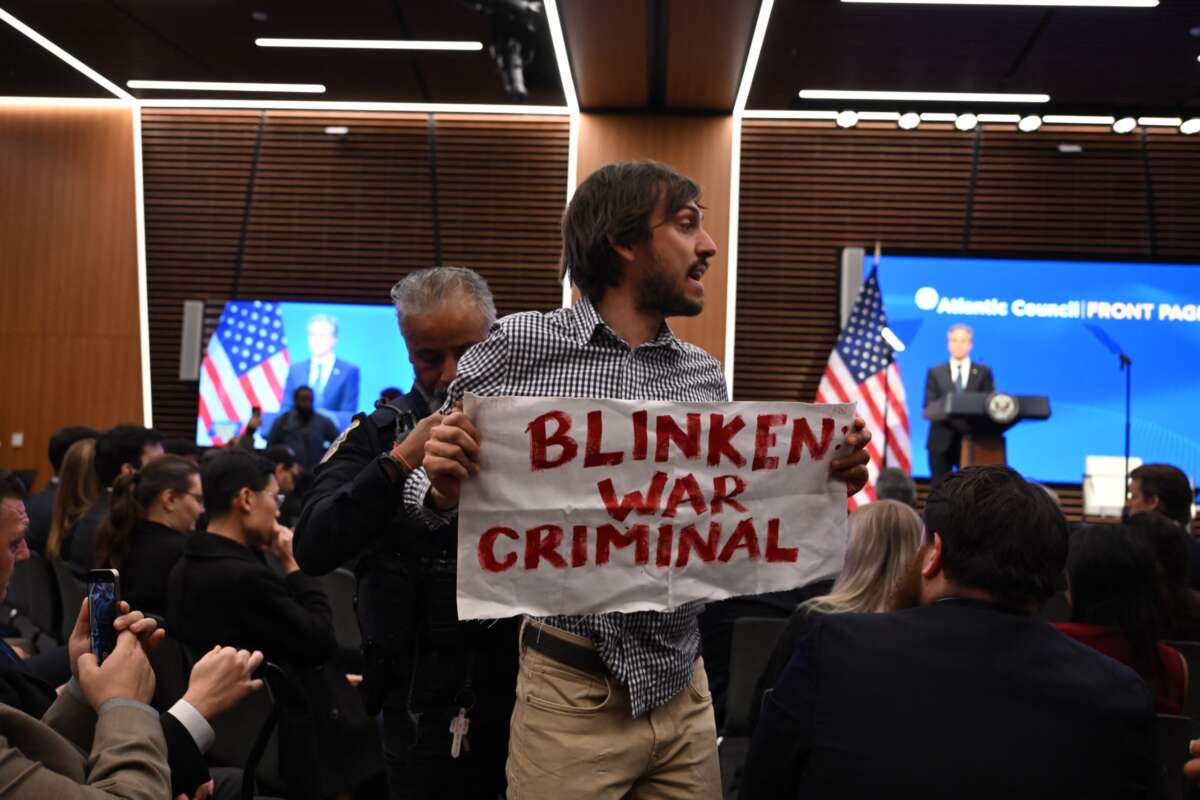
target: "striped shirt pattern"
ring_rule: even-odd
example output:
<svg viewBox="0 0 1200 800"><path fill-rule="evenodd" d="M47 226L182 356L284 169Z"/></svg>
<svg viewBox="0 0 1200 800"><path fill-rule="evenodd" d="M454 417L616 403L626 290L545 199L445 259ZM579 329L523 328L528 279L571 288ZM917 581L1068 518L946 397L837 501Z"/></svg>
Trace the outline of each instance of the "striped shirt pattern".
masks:
<svg viewBox="0 0 1200 800"><path fill-rule="evenodd" d="M441 413L446 413L468 392L488 396L569 397L690 402L726 402L728 393L721 364L704 350L678 339L665 323L655 339L632 349L603 322L593 305L585 297L571 307L547 313L524 312L499 320L487 340L469 350L463 357ZM547 624L590 639L613 677L628 689L635 718L666 703L687 686L700 646L697 618L704 604L692 601L670 612L607 613L582 616L554 616L544 620ZM454 515L439 515L424 504L430 481L422 468L409 476L404 489L407 510L433 524L446 524Z"/></svg>

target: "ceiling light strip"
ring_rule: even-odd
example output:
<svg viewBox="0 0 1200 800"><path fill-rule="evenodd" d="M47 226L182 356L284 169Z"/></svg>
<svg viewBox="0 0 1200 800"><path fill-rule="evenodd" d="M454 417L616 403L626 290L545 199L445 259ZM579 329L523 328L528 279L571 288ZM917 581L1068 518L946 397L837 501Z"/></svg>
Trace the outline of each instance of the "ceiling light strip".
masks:
<svg viewBox="0 0 1200 800"><path fill-rule="evenodd" d="M1022 117L1017 114L991 114L985 113L977 115L978 121L984 123L1019 123Z"/></svg>
<svg viewBox="0 0 1200 800"><path fill-rule="evenodd" d="M565 38L556 0L544 0L544 9L546 13L565 100L567 108L571 113L579 113L579 106L573 74L565 42Z"/></svg>
<svg viewBox="0 0 1200 800"><path fill-rule="evenodd" d="M732 112L732 130L730 154L730 168L729 221L726 252L726 298L723 360L723 367L728 396L732 399L734 390L734 368L737 309L741 150L743 117L760 58L763 44L773 10L774 0L761 0Z"/></svg>
<svg viewBox="0 0 1200 800"><path fill-rule="evenodd" d="M1159 6L1159 0L840 0L844 3L873 4L900 4L987 6L1042 6L1115 8L1119 7L1142 8L1153 8Z"/></svg>
<svg viewBox="0 0 1200 800"><path fill-rule="evenodd" d="M49 107L55 106L74 107L118 108L129 106L131 101L117 98L28 97L24 96L0 96L0 106L26 106Z"/></svg>
<svg viewBox="0 0 1200 800"><path fill-rule="evenodd" d="M958 116L957 114L945 112L928 112L919 114L921 122L955 122Z"/></svg>
<svg viewBox="0 0 1200 800"><path fill-rule="evenodd" d="M889 112L863 111L857 113L858 119L862 121L898 121L901 116L899 112Z"/></svg>
<svg viewBox="0 0 1200 800"><path fill-rule="evenodd" d="M153 428L152 385L152 375L150 355L150 336L148 320L148 268L146 244L145 214L144 171L141 114L140 106L134 104L130 109L131 116L135 202L135 221L140 368L143 410L143 426Z"/></svg>
<svg viewBox="0 0 1200 800"><path fill-rule="evenodd" d="M763 44L775 0L762 0L743 71L732 114L736 117L744 112L760 58Z"/></svg>
<svg viewBox="0 0 1200 800"><path fill-rule="evenodd" d="M122 100L131 101L135 99L132 95L60 47L49 40L2 8L0 8L0 20L5 22L42 47Z"/></svg>
<svg viewBox="0 0 1200 800"><path fill-rule="evenodd" d="M423 113L503 114L541 116L567 116L574 112L566 106L497 105L475 104L376 102L239 99L178 99L143 99L138 102L144 107L177 108L238 108L280 110L345 111Z"/></svg>
<svg viewBox="0 0 1200 800"><path fill-rule="evenodd" d="M285 38L260 37L255 40L257 47L272 48L338 49L357 50L442 51L480 51L484 48L482 42L472 41L353 39Z"/></svg>
<svg viewBox="0 0 1200 800"><path fill-rule="evenodd" d="M807 120L834 120L840 112L836 111L816 110L745 110L741 116L748 119L784 119Z"/></svg>
<svg viewBox="0 0 1200 800"><path fill-rule="evenodd" d="M133 89L223 92L221 91L320 94L325 93L326 87L322 84L280 83L239 82L191 81L159 80L146 80L136 79L126 81L126 86Z"/></svg>
<svg viewBox="0 0 1200 800"><path fill-rule="evenodd" d="M1026 93L992 93L901 91L871 91L816 89L804 89L799 92L799 98L806 100L890 101L932 102L1039 103L1049 102L1050 98L1049 94Z"/></svg>
<svg viewBox="0 0 1200 800"><path fill-rule="evenodd" d="M1182 118L1178 117L1140 117L1136 120L1140 126L1147 127L1179 127L1183 122Z"/></svg>
<svg viewBox="0 0 1200 800"><path fill-rule="evenodd" d="M1115 117L1111 116L1093 116L1071 115L1045 115L1042 120L1047 124L1069 124L1092 125L1110 125L1115 121Z"/></svg>

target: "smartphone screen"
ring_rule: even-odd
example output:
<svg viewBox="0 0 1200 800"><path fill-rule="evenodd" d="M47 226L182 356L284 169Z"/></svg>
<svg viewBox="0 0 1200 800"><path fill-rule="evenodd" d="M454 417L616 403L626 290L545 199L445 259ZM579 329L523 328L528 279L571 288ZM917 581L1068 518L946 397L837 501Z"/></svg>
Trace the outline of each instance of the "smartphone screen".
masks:
<svg viewBox="0 0 1200 800"><path fill-rule="evenodd" d="M116 632L113 626L118 614L118 605L120 597L118 571L110 569L97 569L88 572L87 589L89 602L91 651L100 663L116 648Z"/></svg>

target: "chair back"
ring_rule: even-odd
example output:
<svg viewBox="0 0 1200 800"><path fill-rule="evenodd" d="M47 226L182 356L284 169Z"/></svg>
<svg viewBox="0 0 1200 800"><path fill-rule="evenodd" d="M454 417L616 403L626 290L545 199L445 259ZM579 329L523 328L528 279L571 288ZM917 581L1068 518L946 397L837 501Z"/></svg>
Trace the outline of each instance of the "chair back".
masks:
<svg viewBox="0 0 1200 800"><path fill-rule="evenodd" d="M214 743L207 753L209 763L216 766L233 767L243 770L243 797L252 797L255 781L262 793L282 795L287 791L279 769L279 756L276 701L269 680L264 680L263 688L247 696L237 705L210 722L216 735ZM264 670L278 669L267 663Z"/></svg>
<svg viewBox="0 0 1200 800"><path fill-rule="evenodd" d="M86 582L75 574L71 565L62 561L52 561L52 568L59 599L59 606L62 610L59 628L60 642L66 642L69 638L79 613L80 608L87 592Z"/></svg>
<svg viewBox="0 0 1200 800"><path fill-rule="evenodd" d="M16 564L8 589L7 602L27 617L38 630L59 642L60 631L59 619L61 611L58 605L58 592L52 570L44 559L35 553L31 553L29 558Z"/></svg>
<svg viewBox="0 0 1200 800"><path fill-rule="evenodd" d="M1185 702L1183 714L1194 720L1200 720L1200 643L1184 641L1169 641L1168 645L1178 650L1183 656L1187 664L1188 676L1187 696Z"/></svg>
<svg viewBox="0 0 1200 800"><path fill-rule="evenodd" d="M181 643L167 635L149 655L149 660L155 675L156 683L155 690L151 705L161 712L167 710L185 695L187 689L191 670L194 663Z"/></svg>
<svg viewBox="0 0 1200 800"><path fill-rule="evenodd" d="M723 736L743 736L749 733L750 706L753 701L754 689L778 640L789 622L786 618L751 618L740 618L734 622L732 636L728 693L722 730Z"/></svg>
<svg viewBox="0 0 1200 800"><path fill-rule="evenodd" d="M356 577L352 571L339 568L320 578L321 584L330 602L335 633L338 644L341 649L357 652L361 649L362 640L354 603L356 591Z"/></svg>
<svg viewBox="0 0 1200 800"><path fill-rule="evenodd" d="M1189 757L1189 742L1191 738L1192 721L1188 717L1175 715L1158 714L1156 724L1156 734L1158 753L1163 773L1167 800L1184 800L1188 795L1189 787L1183 771L1184 764Z"/></svg>

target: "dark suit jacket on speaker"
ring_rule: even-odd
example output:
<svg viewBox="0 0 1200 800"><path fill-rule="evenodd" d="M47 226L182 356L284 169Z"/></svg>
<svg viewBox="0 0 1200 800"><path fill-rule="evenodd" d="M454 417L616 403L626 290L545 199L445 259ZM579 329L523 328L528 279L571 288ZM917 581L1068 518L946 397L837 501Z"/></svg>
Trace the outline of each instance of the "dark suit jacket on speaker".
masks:
<svg viewBox="0 0 1200 800"><path fill-rule="evenodd" d="M922 410L933 402L955 391L949 362L944 362L928 369ZM927 449L932 452L942 452L950 450L958 444L958 435L950 426L940 422L931 422L927 441ZM967 384L963 391L972 392L991 392L995 390L993 374L990 368L981 363L971 362Z"/></svg>
<svg viewBox="0 0 1200 800"><path fill-rule="evenodd" d="M814 615L773 691L766 695L747 761L740 800L771 798L855 798L908 797L982 800L1159 797L1162 791L1155 740L1155 716L1148 688L1133 670L1065 636L1041 620L978 601L950 600L893 613Z"/></svg>
<svg viewBox="0 0 1200 800"><path fill-rule="evenodd" d="M340 411L358 412L358 404L360 377L358 367L340 358L336 358L330 375L326 381L324 390L314 407ZM308 386L316 390L310 383L311 359L306 359L290 366L281 404L281 412L293 407L293 392L301 386Z"/></svg>

